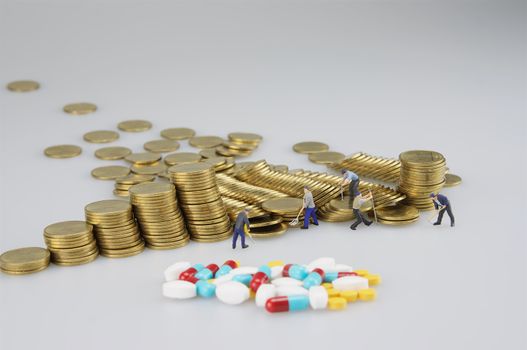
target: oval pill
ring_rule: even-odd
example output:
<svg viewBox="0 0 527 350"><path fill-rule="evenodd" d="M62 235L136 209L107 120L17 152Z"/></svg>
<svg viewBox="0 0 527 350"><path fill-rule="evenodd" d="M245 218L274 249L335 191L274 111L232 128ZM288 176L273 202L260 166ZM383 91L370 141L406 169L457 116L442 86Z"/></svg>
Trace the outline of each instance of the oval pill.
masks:
<svg viewBox="0 0 527 350"><path fill-rule="evenodd" d="M284 296L303 295L307 295L309 294L308 290L300 286L278 286L280 287L276 287L276 295L279 296Z"/></svg>
<svg viewBox="0 0 527 350"><path fill-rule="evenodd" d="M348 276L344 277L338 278L332 282L333 288L339 291L352 290L357 290L366 289L369 287L367 279L362 277L356 276Z"/></svg>
<svg viewBox="0 0 527 350"><path fill-rule="evenodd" d="M276 296L276 291L277 287L272 284L262 284L256 293L255 300L257 306L260 307L264 307L268 299L269 299Z"/></svg>
<svg viewBox="0 0 527 350"><path fill-rule="evenodd" d="M276 286L300 286L302 285L302 281L293 278L287 277L283 277L279 278L276 278L270 282Z"/></svg>
<svg viewBox="0 0 527 350"><path fill-rule="evenodd" d="M250 295L248 287L242 283L234 281L229 281L216 286L216 295L218 299L224 303L231 305L237 305L242 303L249 299Z"/></svg>
<svg viewBox="0 0 527 350"><path fill-rule="evenodd" d="M259 271L257 267L244 266L246 267L238 267L229 272L234 275L246 274L250 274L252 275Z"/></svg>
<svg viewBox="0 0 527 350"><path fill-rule="evenodd" d="M176 281L165 282L162 287L163 296L170 298L179 299L189 299L197 296L197 292L196 287L193 283L186 281L178 280L174 280Z"/></svg>
<svg viewBox="0 0 527 350"><path fill-rule="evenodd" d="M322 286L315 286L309 289L309 298L311 307L315 310L324 309L327 307L328 301L328 294L326 289Z"/></svg>
<svg viewBox="0 0 527 350"><path fill-rule="evenodd" d="M180 261L182 262L177 262L165 269L164 274L166 282L170 281L177 280L182 272L187 269L191 267L191 263L186 261Z"/></svg>
<svg viewBox="0 0 527 350"><path fill-rule="evenodd" d="M310 262L307 266L307 271L311 272L316 268L322 269L322 270L326 271L326 270L330 271L335 269L336 263L335 259L330 257L322 257L314 260Z"/></svg>

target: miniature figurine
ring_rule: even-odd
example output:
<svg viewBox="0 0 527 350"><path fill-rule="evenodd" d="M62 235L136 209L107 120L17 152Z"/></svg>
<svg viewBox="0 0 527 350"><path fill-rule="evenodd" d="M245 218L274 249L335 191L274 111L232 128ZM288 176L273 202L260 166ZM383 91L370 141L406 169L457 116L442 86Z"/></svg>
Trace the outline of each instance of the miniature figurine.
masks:
<svg viewBox="0 0 527 350"><path fill-rule="evenodd" d="M349 185L349 195L350 199L349 204L350 202L350 207L352 207L354 198L359 194L358 186L359 186L360 179L357 174L349 170L343 169L342 168L341 172L343 175L341 186L341 193L342 191L343 186L350 184Z"/></svg>
<svg viewBox="0 0 527 350"><path fill-rule="evenodd" d="M241 238L242 249L248 248L250 246L245 244L245 226L248 232L250 228L250 224L248 218L249 209L245 207L238 215L235 223L232 244L232 249L235 249L238 237L239 235Z"/></svg>
<svg viewBox="0 0 527 350"><path fill-rule="evenodd" d="M373 198L371 193L367 194L368 195L363 195L359 192L354 198L352 207L356 220L350 227L350 229L355 230L359 224L363 222L366 226L370 226L372 223L372 221L368 220L367 216L363 215L363 214L360 209L363 203Z"/></svg>
<svg viewBox="0 0 527 350"><path fill-rule="evenodd" d="M445 209L450 219L451 227L455 227L455 219L452 210L451 205L447 197L441 194L437 194L431 193L430 196L434 204L435 210L439 212L437 220L433 225L441 225L442 219L445 211Z"/></svg>
<svg viewBox="0 0 527 350"><path fill-rule="evenodd" d="M304 190L303 205L302 210L305 209L304 225L300 228L303 229L307 229L309 228L309 224L310 218L313 218L313 224L317 226L319 225L318 220L316 214L316 207L314 202L313 195L308 186L304 186Z"/></svg>

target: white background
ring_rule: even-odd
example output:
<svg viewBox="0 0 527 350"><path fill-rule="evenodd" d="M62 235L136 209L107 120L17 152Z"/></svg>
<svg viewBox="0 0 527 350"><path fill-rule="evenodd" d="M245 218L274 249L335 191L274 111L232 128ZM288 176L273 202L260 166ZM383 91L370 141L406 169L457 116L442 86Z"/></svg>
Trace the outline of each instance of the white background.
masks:
<svg viewBox="0 0 527 350"><path fill-rule="evenodd" d="M443 191L452 203L458 226L431 227L424 214L419 223L399 228L377 225L351 232L346 224L324 224L308 231L290 230L284 237L256 242L248 250L231 251L229 241L212 244L192 244L173 251L150 251L124 260L101 258L90 264L72 268L52 266L40 274L18 277L0 275L0 349L131 349L227 347L234 349L302 348L413 349L526 349L526 180L526 7L524 1L233 1L77 1L0 1L0 84L20 79L35 79L43 84L39 91L20 95L0 89L1 122L0 135L0 251L25 246L43 246L42 228L56 221L82 219L86 203L111 197L112 183L91 179L90 170L105 163L92 156L97 146L83 142L82 135L91 130L114 129L119 121L136 118L150 119L155 128L144 134L123 134L117 143L140 151L144 142L156 138L164 127L194 127L200 135L225 135L232 131L251 131L263 134L265 141L250 159L325 171L290 149L296 141L315 140L328 142L332 149L350 154L360 150L393 158L407 149L431 149L444 153L452 172L463 176L463 185ZM208 263L234 258L249 266L277 259L304 264L319 256L333 256L339 261L383 275L376 302L352 304L345 312L312 312L271 315L249 303L231 308L214 300L172 301L161 297L162 271L177 260ZM44 147L70 142L84 147L81 157L59 161L42 156ZM76 118L61 112L64 104L80 101L94 102L100 107L96 114Z"/></svg>

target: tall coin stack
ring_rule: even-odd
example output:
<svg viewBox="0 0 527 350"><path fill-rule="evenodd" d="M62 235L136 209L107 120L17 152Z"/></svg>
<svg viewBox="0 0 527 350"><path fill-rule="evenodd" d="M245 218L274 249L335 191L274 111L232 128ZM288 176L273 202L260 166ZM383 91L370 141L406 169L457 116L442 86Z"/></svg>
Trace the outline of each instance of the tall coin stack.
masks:
<svg viewBox="0 0 527 350"><path fill-rule="evenodd" d="M58 265L70 266L88 263L96 259L99 253L93 233L93 226L83 221L67 221L51 224L44 229L44 240L51 254L51 261Z"/></svg>
<svg viewBox="0 0 527 350"><path fill-rule="evenodd" d="M153 182L138 184L133 186L129 189L130 197L134 212L141 228L142 235L148 247L152 249L172 249L181 247L185 245L189 242L189 237L176 198L176 191L174 185L170 183Z"/></svg>
<svg viewBox="0 0 527 350"><path fill-rule="evenodd" d="M131 204L122 200L104 200L88 204L85 208L85 213L87 222L94 226L94 231L100 254L107 257L116 258L132 256L141 253L144 249L145 245L134 217Z"/></svg>
<svg viewBox="0 0 527 350"><path fill-rule="evenodd" d="M116 196L127 197L129 196L129 189L134 185L141 183L154 181L155 177L154 175L149 175L129 174L129 175L122 177L117 178L115 181L115 188L113 192Z"/></svg>
<svg viewBox="0 0 527 350"><path fill-rule="evenodd" d="M172 181L175 185L180 206L186 219L187 226L192 240L200 242L215 242L230 238L232 233L230 221L218 187L216 182L215 173L212 166L207 163L193 163L177 165L169 168L169 172Z"/></svg>
<svg viewBox="0 0 527 350"><path fill-rule="evenodd" d="M430 197L430 193L437 193L443 186L445 182L446 165L446 161L442 154L433 151L419 150L414 150L401 153L399 157L401 164L400 181L398 190L407 196L405 203L412 205L421 210L428 210L434 207Z"/></svg>

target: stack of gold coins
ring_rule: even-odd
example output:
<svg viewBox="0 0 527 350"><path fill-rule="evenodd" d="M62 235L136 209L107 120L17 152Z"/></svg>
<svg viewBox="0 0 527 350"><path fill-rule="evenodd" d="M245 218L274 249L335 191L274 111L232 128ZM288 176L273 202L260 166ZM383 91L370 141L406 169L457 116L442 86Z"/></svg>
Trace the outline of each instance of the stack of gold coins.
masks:
<svg viewBox="0 0 527 350"><path fill-rule="evenodd" d="M354 154L351 156L338 162L331 164L330 167L338 170L343 169L351 170L360 176L389 183L395 183L399 180L401 164L399 160L370 155L362 152Z"/></svg>
<svg viewBox="0 0 527 350"><path fill-rule="evenodd" d="M191 238L193 240L201 242L214 242L227 239L231 236L231 224L228 216L216 182L215 173L211 165L207 163L192 163L177 165L169 168L169 172L172 181L176 187L179 203L185 217Z"/></svg>
<svg viewBox="0 0 527 350"><path fill-rule="evenodd" d="M115 188L113 192L116 196L125 197L129 197L129 189L134 185L147 182L152 182L156 179L154 175L145 175L131 174L126 176L115 179Z"/></svg>
<svg viewBox="0 0 527 350"><path fill-rule="evenodd" d="M228 174L232 173L232 168L234 167L235 163L234 158L232 157L224 157L218 156L216 157L210 157L202 161L203 162L211 165L216 173L223 173Z"/></svg>
<svg viewBox="0 0 527 350"><path fill-rule="evenodd" d="M176 193L174 185L170 183L153 182L134 185L129 189L131 202L133 206L133 210L141 228L142 235L146 243L147 247L154 249L172 249L181 247L185 245L189 242L189 237L176 198Z"/></svg>
<svg viewBox="0 0 527 350"><path fill-rule="evenodd" d="M98 246L101 255L112 258L127 257L141 253L144 249L145 245L134 217L131 204L122 200L104 200L88 204L85 208L85 214L88 223L94 226L94 231Z"/></svg>
<svg viewBox="0 0 527 350"><path fill-rule="evenodd" d="M8 251L0 255L0 271L8 274L17 275L27 274L41 271L48 267L50 262L50 253L48 249L37 247L26 247Z"/></svg>
<svg viewBox="0 0 527 350"><path fill-rule="evenodd" d="M246 208L250 210L248 216L250 218L259 216L266 215L266 212L259 207L260 206L251 205L243 201L238 200L230 197L222 196L223 201L226 207L227 212L231 220L231 221L235 221L239 213Z"/></svg>
<svg viewBox="0 0 527 350"><path fill-rule="evenodd" d="M58 265L70 266L88 263L96 259L99 253L93 233L93 226L83 221L66 221L52 224L48 226L44 229L44 239L47 246L51 253L51 261Z"/></svg>
<svg viewBox="0 0 527 350"><path fill-rule="evenodd" d="M249 218L250 224L250 231L251 235L255 238L263 238L274 237L282 235L286 232L289 227L287 223L283 221L282 217L278 216L268 215Z"/></svg>
<svg viewBox="0 0 527 350"><path fill-rule="evenodd" d="M317 216L319 220L330 222L341 222L350 221L354 219L355 217L352 206L350 204L350 196L345 196L341 199L340 197L332 200L317 211ZM361 208L361 212L367 212L372 209L372 205L371 201L366 201Z"/></svg>
<svg viewBox="0 0 527 350"><path fill-rule="evenodd" d="M256 186L264 187L288 194L289 196L301 198L304 196L304 187L308 186L313 195L315 204L320 207L339 195L340 189L339 187L328 183L324 183L316 180L293 174L272 170L268 163L264 159L237 170L235 175L238 179L249 183Z"/></svg>
<svg viewBox="0 0 527 350"><path fill-rule="evenodd" d="M262 203L262 208L266 211L282 217L284 221L288 222L298 217L301 222L304 216L304 211L299 212L303 205L303 200L298 198L285 197L283 198L277 198L268 200Z"/></svg>
<svg viewBox="0 0 527 350"><path fill-rule="evenodd" d="M288 195L277 191L252 185L223 174L216 174L217 182L222 196L224 196L242 201L247 203L260 206L259 205L263 202L270 199L288 197Z"/></svg>
<svg viewBox="0 0 527 350"><path fill-rule="evenodd" d="M417 150L400 153L399 158L401 162L400 179L398 190L407 196L405 203L416 207L421 210L429 210L434 208L433 202L430 198L430 193L436 193L442 188L445 183L446 161L442 154L432 151Z"/></svg>
<svg viewBox="0 0 527 350"><path fill-rule="evenodd" d="M259 135L252 133L237 132L233 132L228 135L228 141L223 142L221 146L216 147L216 152L221 155L226 156L234 157L235 156L247 156L251 155L261 142L263 138Z"/></svg>
<svg viewBox="0 0 527 350"><path fill-rule="evenodd" d="M165 164L169 166L172 166L181 164L196 163L201 161L202 157L201 155L197 153L187 152L182 152L178 153L174 153L167 155L164 159Z"/></svg>
<svg viewBox="0 0 527 350"><path fill-rule="evenodd" d="M419 213L418 209L412 206L402 205L404 204L399 204L392 207L387 207L376 210L377 220L380 223L390 225L403 225L412 223L417 221L419 217Z"/></svg>

